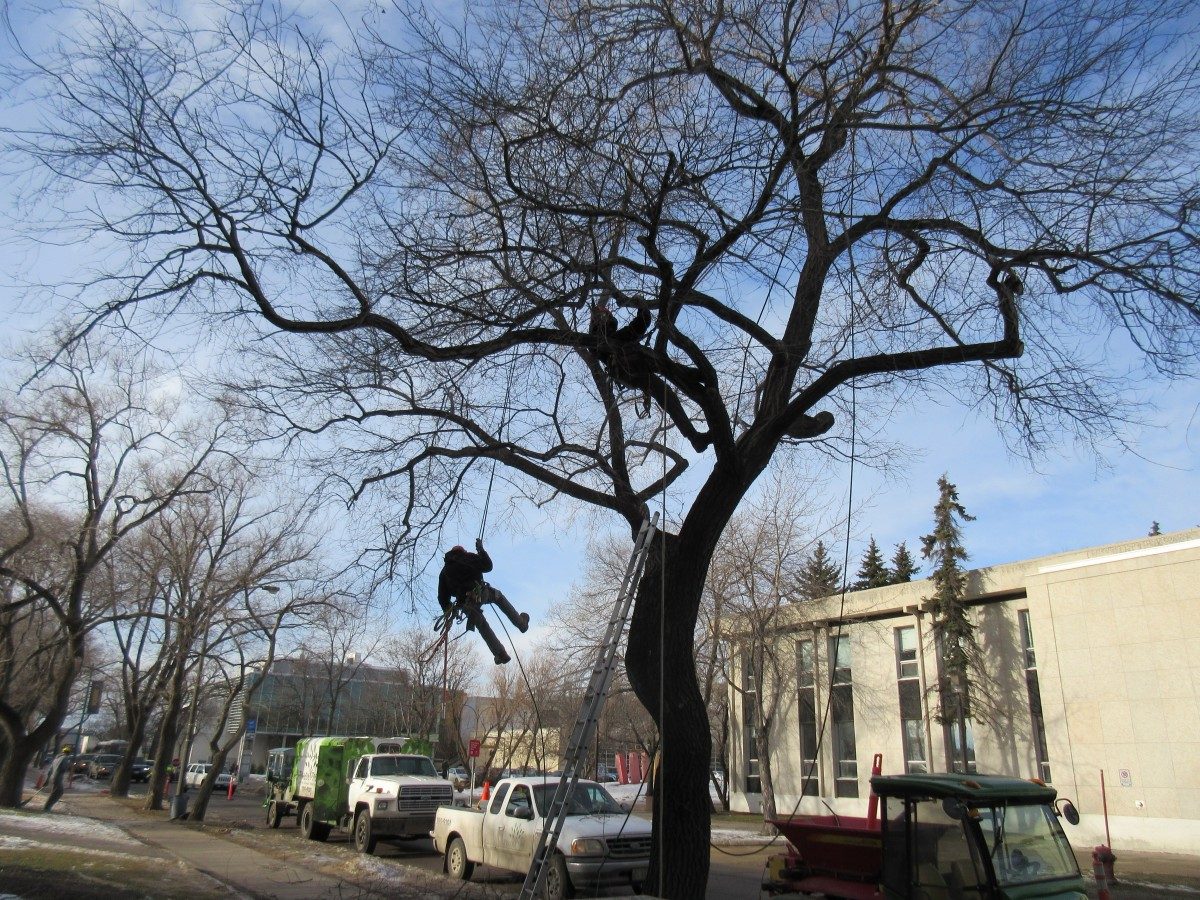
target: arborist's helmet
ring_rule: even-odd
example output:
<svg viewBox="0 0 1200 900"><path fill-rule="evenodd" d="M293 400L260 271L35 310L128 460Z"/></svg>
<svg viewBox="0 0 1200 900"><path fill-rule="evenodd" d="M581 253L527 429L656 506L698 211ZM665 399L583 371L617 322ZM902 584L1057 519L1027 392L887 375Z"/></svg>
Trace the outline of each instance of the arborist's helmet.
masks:
<svg viewBox="0 0 1200 900"><path fill-rule="evenodd" d="M73 747L70 745L63 745L61 752L64 753L70 753L73 751Z"/></svg>
<svg viewBox="0 0 1200 900"><path fill-rule="evenodd" d="M461 545L456 545L451 548L451 553L458 552L466 552L464 547Z"/></svg>

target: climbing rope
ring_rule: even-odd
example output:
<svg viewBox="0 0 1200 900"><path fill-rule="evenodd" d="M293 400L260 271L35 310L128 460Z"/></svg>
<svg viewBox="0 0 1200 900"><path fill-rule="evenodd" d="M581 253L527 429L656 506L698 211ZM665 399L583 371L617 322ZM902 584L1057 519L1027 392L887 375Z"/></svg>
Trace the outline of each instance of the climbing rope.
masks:
<svg viewBox="0 0 1200 900"><path fill-rule="evenodd" d="M510 405L512 386L515 375L516 364L518 357L514 350L506 385L500 427L497 432L498 439L502 437L507 426L511 424ZM492 463L478 535L478 539L482 540L486 527L498 461L498 457L493 456Z"/></svg>

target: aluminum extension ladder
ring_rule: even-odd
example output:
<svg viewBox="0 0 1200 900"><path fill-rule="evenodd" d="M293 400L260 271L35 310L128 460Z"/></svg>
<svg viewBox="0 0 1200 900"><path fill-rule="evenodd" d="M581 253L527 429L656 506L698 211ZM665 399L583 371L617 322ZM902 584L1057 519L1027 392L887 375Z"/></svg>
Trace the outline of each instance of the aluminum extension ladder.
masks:
<svg viewBox="0 0 1200 900"><path fill-rule="evenodd" d="M635 544L607 630L567 747L562 774L546 814L543 829L528 872L519 896L520 900L532 900L541 896L550 861L553 857L568 809L567 801L578 780L581 760L594 735L600 713L607 698L611 683L615 657L629 614L634 594L644 568L647 554L658 525L659 513L654 513L651 519L643 522L636 539Z"/></svg>

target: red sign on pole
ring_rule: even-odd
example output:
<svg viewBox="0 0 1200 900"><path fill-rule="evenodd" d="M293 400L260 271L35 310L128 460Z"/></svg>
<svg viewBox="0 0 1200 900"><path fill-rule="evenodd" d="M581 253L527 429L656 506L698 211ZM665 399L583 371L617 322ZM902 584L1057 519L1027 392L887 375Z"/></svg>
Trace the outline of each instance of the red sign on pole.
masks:
<svg viewBox="0 0 1200 900"><path fill-rule="evenodd" d="M472 738L469 742L469 757L478 757L480 754L480 741Z"/></svg>

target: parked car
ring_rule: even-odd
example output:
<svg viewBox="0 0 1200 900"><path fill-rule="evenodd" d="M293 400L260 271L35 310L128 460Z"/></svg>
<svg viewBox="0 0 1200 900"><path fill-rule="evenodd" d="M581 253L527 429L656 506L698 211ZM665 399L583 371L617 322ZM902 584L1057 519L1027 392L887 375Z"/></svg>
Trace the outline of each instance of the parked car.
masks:
<svg viewBox="0 0 1200 900"><path fill-rule="evenodd" d="M98 755L96 754L87 753L76 755L72 761L72 774L87 774L90 762Z"/></svg>
<svg viewBox="0 0 1200 900"><path fill-rule="evenodd" d="M199 788L211 768L211 763L194 763L187 766L185 786ZM230 773L222 771L216 776L215 787L222 788L227 788L230 781Z"/></svg>
<svg viewBox="0 0 1200 900"><path fill-rule="evenodd" d="M468 770L462 766L453 766L448 769L446 777L450 780L455 790L458 791L464 790L470 786L470 775Z"/></svg>
<svg viewBox="0 0 1200 900"><path fill-rule="evenodd" d="M136 757L131 766L130 780L134 782L148 782L152 771L152 763L143 757Z"/></svg>
<svg viewBox="0 0 1200 900"><path fill-rule="evenodd" d="M120 755L110 754L103 754L95 757L89 762L87 774L90 779L107 779L111 777L116 768L120 763L122 758Z"/></svg>

